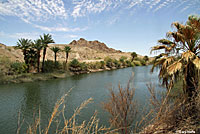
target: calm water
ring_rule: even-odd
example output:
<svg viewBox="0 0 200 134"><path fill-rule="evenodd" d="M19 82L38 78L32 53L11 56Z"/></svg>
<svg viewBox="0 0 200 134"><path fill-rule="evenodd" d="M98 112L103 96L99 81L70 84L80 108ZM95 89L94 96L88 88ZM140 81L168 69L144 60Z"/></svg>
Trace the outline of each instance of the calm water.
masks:
<svg viewBox="0 0 200 134"><path fill-rule="evenodd" d="M129 79L134 71L134 81L130 84L136 88L136 98L139 105L141 109L146 105L149 94L147 89L146 84L150 82L154 83L157 90L162 90L158 83L158 72L150 73L151 66L145 66L141 67L128 68L110 71L101 72L89 74L84 74L70 77L63 79L45 81L29 83L15 84L4 85L0 85L0 134L9 134L16 133L18 118L18 113L21 112L20 117L25 119L21 131L22 134L27 127L28 124L32 123L34 113L38 114L38 110L40 107L41 115L41 126L46 127L52 111L56 101L62 97L71 88L73 88L69 96L65 98L66 111L65 113L66 117L70 117L73 113L75 108L76 108L85 100L91 97L95 100L93 103L88 105L81 113L77 118L79 123L84 120L89 120L95 111L96 109L98 112L98 116L100 119L100 123L104 125L108 125L108 113L101 109L101 102L105 101L108 97L108 88L112 85L117 91L117 86L119 83L123 86L126 86ZM52 125L55 126L56 122Z"/></svg>

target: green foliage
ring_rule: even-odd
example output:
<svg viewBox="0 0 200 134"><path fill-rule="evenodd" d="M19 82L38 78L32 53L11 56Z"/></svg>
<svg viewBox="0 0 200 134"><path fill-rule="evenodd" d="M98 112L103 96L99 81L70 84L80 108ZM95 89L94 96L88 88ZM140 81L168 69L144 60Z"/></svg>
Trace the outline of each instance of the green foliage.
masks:
<svg viewBox="0 0 200 134"><path fill-rule="evenodd" d="M82 63L80 63L81 72L82 71L88 71L88 67L86 63L84 62Z"/></svg>
<svg viewBox="0 0 200 134"><path fill-rule="evenodd" d="M87 64L89 69L99 69L101 67L101 63L100 62L97 62L93 63L89 63Z"/></svg>
<svg viewBox="0 0 200 134"><path fill-rule="evenodd" d="M149 59L149 57L145 55L143 58L143 59L146 63Z"/></svg>
<svg viewBox="0 0 200 134"><path fill-rule="evenodd" d="M116 68L120 68L121 66L120 62L118 60L114 59L114 61L113 61Z"/></svg>
<svg viewBox="0 0 200 134"><path fill-rule="evenodd" d="M113 61L110 57L106 57L104 60L107 67L112 68L114 65Z"/></svg>
<svg viewBox="0 0 200 134"><path fill-rule="evenodd" d="M54 53L58 53L61 49L60 48L55 46L55 47L50 48Z"/></svg>
<svg viewBox="0 0 200 134"><path fill-rule="evenodd" d="M62 67L62 65L58 62L55 63L55 62L51 60L47 60L46 62L45 60L44 67L45 67L44 70L45 73L54 72L60 70Z"/></svg>
<svg viewBox="0 0 200 134"><path fill-rule="evenodd" d="M85 62L81 63L76 59L73 59L69 64L69 70L73 72L87 71L88 70L88 66Z"/></svg>
<svg viewBox="0 0 200 134"><path fill-rule="evenodd" d="M64 50L67 54L68 53L71 51L71 47L67 46L65 46Z"/></svg>
<svg viewBox="0 0 200 134"><path fill-rule="evenodd" d="M55 43L54 40L53 40L51 35L49 34L43 34L43 36L40 36L40 39L44 48L48 47L48 44L51 43Z"/></svg>
<svg viewBox="0 0 200 134"><path fill-rule="evenodd" d="M14 62L16 63L12 63L10 66L11 71L15 74L18 74L27 73L27 65L24 63L18 62Z"/></svg>
<svg viewBox="0 0 200 134"><path fill-rule="evenodd" d="M100 68L103 69L105 68L105 62L104 61L100 61Z"/></svg>
<svg viewBox="0 0 200 134"><path fill-rule="evenodd" d="M127 60L127 57L126 56L122 56L119 60L121 62L122 66L126 66L127 65L125 61Z"/></svg>
<svg viewBox="0 0 200 134"><path fill-rule="evenodd" d="M135 66L141 66L142 65L140 61L138 61L134 60L133 62Z"/></svg>
<svg viewBox="0 0 200 134"><path fill-rule="evenodd" d="M120 58L120 62L125 62L126 59L127 61L127 57L125 56L121 56Z"/></svg>
<svg viewBox="0 0 200 134"><path fill-rule="evenodd" d="M130 60L126 60L125 62L128 67L129 67L133 66L131 65L131 61Z"/></svg>
<svg viewBox="0 0 200 134"><path fill-rule="evenodd" d="M137 53L136 52L132 52L131 54L132 58L132 62L134 59L135 58L137 57Z"/></svg>
<svg viewBox="0 0 200 134"><path fill-rule="evenodd" d="M69 64L70 67L76 68L80 66L80 64L78 60L77 59L73 59Z"/></svg>

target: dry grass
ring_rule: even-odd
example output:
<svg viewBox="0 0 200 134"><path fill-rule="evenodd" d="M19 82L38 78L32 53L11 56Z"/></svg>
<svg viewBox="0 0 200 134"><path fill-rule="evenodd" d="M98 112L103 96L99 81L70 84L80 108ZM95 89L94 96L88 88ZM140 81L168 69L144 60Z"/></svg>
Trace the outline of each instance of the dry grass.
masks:
<svg viewBox="0 0 200 134"><path fill-rule="evenodd" d="M109 128L104 127L99 125L99 119L97 119L97 112L95 112L88 122L84 121L80 124L77 124L76 116L80 114L81 110L87 106L90 102L91 104L93 100L94 99L90 98L82 103L79 107L76 108L74 114L68 119L66 119L64 109L65 109L65 105L63 104L65 97L69 94L65 94L61 99L57 101L55 105L47 126L45 129L41 129L41 125L40 110L39 111L39 116L36 117L34 113L33 119L34 117L34 122L28 126L26 133L29 134L37 134L37 133L41 134L45 134L52 133L50 129L53 125L51 124L55 121L56 121L58 122L56 128L55 133L58 134L90 134L90 133L94 134L103 133L110 134L115 133L116 130L112 130ZM59 126L61 121L58 119L59 121L57 121L57 116L58 117L60 117L61 113L64 121L64 126L60 128L60 126ZM18 121L18 125L17 134L21 133L20 132L21 127L24 121L24 118L21 123L19 122ZM19 115L19 120L20 122L20 113Z"/></svg>
<svg viewBox="0 0 200 134"><path fill-rule="evenodd" d="M193 98L194 99L190 102L189 103L185 97L186 96L180 95L180 97L175 100L171 101L169 97L169 96L171 89L167 92L167 94L160 99L158 98L154 88L150 85L149 84L148 89L150 91L151 97L150 101L152 107L149 113L144 119L143 122L145 122L145 124L142 129L141 134L159 134L163 133L168 134L185 132L192 131L198 133L200 129L200 93L198 93L197 97ZM148 116L153 116L153 117L150 121L148 118Z"/></svg>
<svg viewBox="0 0 200 134"><path fill-rule="evenodd" d="M123 134L127 134L131 132L131 128L133 124L133 122L137 114L136 102L135 102L134 98L135 92L135 88L130 88L130 86L131 78L128 83L126 88L122 88L120 84L118 86L118 92L114 92L114 90L112 89L110 89L110 96L108 101L104 103L103 104L103 108L107 111L109 112L110 116L111 116L109 121L111 126L112 127L117 128L119 132Z"/></svg>

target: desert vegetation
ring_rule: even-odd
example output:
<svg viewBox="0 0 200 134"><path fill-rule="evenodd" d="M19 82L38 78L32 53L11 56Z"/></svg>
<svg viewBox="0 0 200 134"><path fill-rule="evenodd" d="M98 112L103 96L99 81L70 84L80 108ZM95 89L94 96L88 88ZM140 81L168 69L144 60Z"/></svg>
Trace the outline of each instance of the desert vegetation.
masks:
<svg viewBox="0 0 200 134"><path fill-rule="evenodd" d="M45 34L39 38L33 41L28 39L23 38L19 39L15 48L17 50L21 50L23 57L24 62L20 61L10 61L10 59L5 57L0 57L0 60L2 65L1 70L2 75L1 83L16 82L26 82L25 77L23 80L19 80L20 75L26 76L30 78L28 81L31 79L30 75L37 74L33 76L37 79L37 75L41 78L38 79L41 80L42 73L43 74L51 73L49 77L54 79L55 73L59 75L68 74L77 74L95 72L106 70L118 69L127 67L131 67L145 65L149 64L148 60L144 60L143 58L137 57L137 55L135 52L134 58L129 58L125 56L122 56L118 59L113 58L108 55L108 56L103 59L100 58L93 62L88 62L80 61L74 57L72 60L68 61L70 53L74 53L69 45L65 45L62 49L58 46L53 46L49 47L49 44L54 43L53 37L49 34ZM46 56L46 52L48 49L53 52L54 57L54 61L49 59L45 60L48 56ZM63 61L57 60L58 54L64 52L65 56ZM109 49L104 44L105 50ZM86 41L82 39L84 41L82 42Z"/></svg>
<svg viewBox="0 0 200 134"><path fill-rule="evenodd" d="M153 72L156 67L160 68L158 77L167 91L159 93L151 83L146 85L150 95L149 104L150 110L141 114L144 115L136 121L138 114L138 106L137 101L135 98L135 89L133 85L131 87L132 77L125 88L118 84L118 90L113 90L114 88L110 86L108 99L102 103L102 108L109 113L109 127L101 126L98 124L100 119L97 118L97 113L96 111L89 121L84 121L80 124L76 123L76 116L82 113L80 111L93 101L92 97L85 101L76 109L70 118L66 118L64 108L65 110L64 99L68 94L64 95L61 99L57 101L47 124L41 128L40 110L38 116L34 117L34 121L28 125L26 133L31 134L43 133L46 134L51 133L52 122L55 120L64 123L61 125L58 123L54 132L58 134L73 133L71 134L100 133L106 133L129 134L133 133L148 134L159 134L164 133L168 134L175 133L200 133L200 88L199 84L200 80L200 16L191 15L185 24L177 22L171 23L175 30L166 34L166 38L158 40L158 45L152 47L151 52L159 52L159 53L152 62L153 66L151 71ZM41 75L45 75L49 73L59 73L63 74L67 73L72 74L77 74L94 72L146 65L150 64L149 57L147 56L141 57L135 52L130 53L130 58L122 55L119 59L108 56L101 60L93 62L85 62L79 61L76 57L69 61L69 55L73 52L70 46L66 46L62 49L56 46L49 48L49 43L55 43L50 34L45 34L38 39L34 41L22 38L18 40L16 49L20 49L23 54L24 62L11 62L7 57L1 57L0 62L0 81L13 81L16 79L29 77L36 81L32 75L34 73ZM54 60L46 60L46 52L48 48L54 53ZM62 63L57 60L57 54L61 52L65 52L64 62ZM24 121L19 118L17 133L20 133L20 129ZM42 66L40 60L42 50L43 51ZM175 97L171 97L174 92L178 92ZM87 41L81 38L83 45ZM54 75L50 75L51 78L59 78ZM76 43L74 40L71 44Z"/></svg>

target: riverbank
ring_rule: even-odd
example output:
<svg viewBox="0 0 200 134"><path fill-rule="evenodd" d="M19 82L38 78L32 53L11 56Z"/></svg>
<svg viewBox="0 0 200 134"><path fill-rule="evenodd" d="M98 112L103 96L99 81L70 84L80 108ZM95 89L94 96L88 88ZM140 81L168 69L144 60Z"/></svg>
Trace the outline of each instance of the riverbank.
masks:
<svg viewBox="0 0 200 134"><path fill-rule="evenodd" d="M37 81L44 81L52 79L65 78L67 75L66 71L65 73L53 72L55 73L27 73L15 75L9 75L1 77L0 82L0 84L18 83L34 82Z"/></svg>
<svg viewBox="0 0 200 134"><path fill-rule="evenodd" d="M27 73L12 75L6 75L1 77L0 80L0 84L4 84L17 83L36 82L34 81L44 81L53 79L57 79L66 78L68 76L83 74L87 74L91 73L107 71L119 69L126 68L128 67L122 66L124 67L117 68L113 67L111 68L107 68L107 67L104 69L89 69L86 71L73 72L67 71L47 73Z"/></svg>

